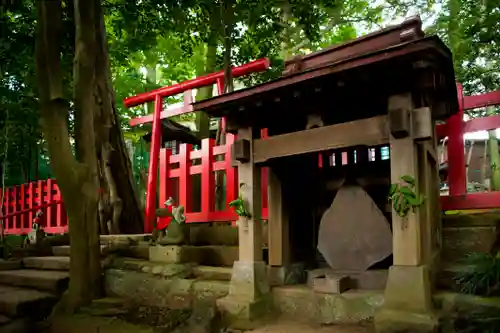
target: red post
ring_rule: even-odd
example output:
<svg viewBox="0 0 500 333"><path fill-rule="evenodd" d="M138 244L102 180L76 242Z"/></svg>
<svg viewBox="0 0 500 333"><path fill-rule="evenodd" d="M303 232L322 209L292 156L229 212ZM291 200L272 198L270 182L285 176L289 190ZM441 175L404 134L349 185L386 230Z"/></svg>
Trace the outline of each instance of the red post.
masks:
<svg viewBox="0 0 500 333"><path fill-rule="evenodd" d="M237 198L238 194L238 179L237 168L232 166L232 151L231 147L235 140L235 135L227 133L226 138L226 151L224 159L225 163L226 181L226 205L225 210L229 209L229 203Z"/></svg>
<svg viewBox="0 0 500 333"><path fill-rule="evenodd" d="M30 182L28 186L28 207L30 210L29 214L28 215L28 227L31 228L31 220L32 222L35 215L31 209L36 205L35 200L35 191L34 184L37 184L34 182Z"/></svg>
<svg viewBox="0 0 500 333"><path fill-rule="evenodd" d="M52 192L54 187L52 179L48 179L46 185L46 199L45 203L51 203L53 200ZM54 227L53 222L53 206L48 206L46 209L46 222L45 227Z"/></svg>
<svg viewBox="0 0 500 333"><path fill-rule="evenodd" d="M12 197L10 203L12 206L12 212L16 212L17 210L18 190L17 186L13 186L12 189ZM19 228L18 223L18 221L19 219L17 215L12 217L12 224L14 229L15 229Z"/></svg>
<svg viewBox="0 0 500 333"><path fill-rule="evenodd" d="M181 144L179 150L179 154L180 158L179 163L179 203L175 203L178 205L182 205L185 209L185 213L192 213L192 196L191 189L192 191L191 181L192 179L190 173L192 145L190 144Z"/></svg>
<svg viewBox="0 0 500 333"><path fill-rule="evenodd" d="M448 138L448 142L447 147L448 151L449 189L450 196L457 195L464 195L467 193L466 180L467 178L466 173L465 162L464 131L464 121L463 119L464 113L463 92L461 84L457 84L458 100L459 109L457 113L450 117L447 122Z"/></svg>
<svg viewBox="0 0 500 333"><path fill-rule="evenodd" d="M215 189L213 169L213 161L214 163L213 152L215 142L213 139L207 138L202 140L201 153L201 164L202 168L201 175L201 211L203 215L207 217L207 222L210 214L214 206Z"/></svg>
<svg viewBox="0 0 500 333"><path fill-rule="evenodd" d="M152 232L155 217L156 203L156 189L158 174L158 169L159 157L161 142L161 121L160 116L162 109L162 97L159 95L155 95L155 105L152 131L152 135L150 151L150 158L147 183L146 204L145 232L147 233Z"/></svg>

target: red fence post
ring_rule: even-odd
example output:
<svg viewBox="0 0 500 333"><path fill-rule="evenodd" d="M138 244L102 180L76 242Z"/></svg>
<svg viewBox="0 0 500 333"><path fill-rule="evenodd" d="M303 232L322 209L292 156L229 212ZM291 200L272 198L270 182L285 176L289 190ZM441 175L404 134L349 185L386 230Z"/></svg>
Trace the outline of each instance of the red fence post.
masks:
<svg viewBox="0 0 500 333"><path fill-rule="evenodd" d="M191 185L192 181L190 174L191 159L192 145L190 144L181 144L179 148L179 187L179 201L178 205L182 205L185 209L185 213L192 213L192 197L191 193L192 187Z"/></svg>
<svg viewBox="0 0 500 333"><path fill-rule="evenodd" d="M225 163L226 181L226 205L225 209L229 211L229 203L233 201L237 198L239 189L238 180L237 168L232 166L232 146L235 140L235 135L228 133L226 136L226 151L224 159Z"/></svg>
<svg viewBox="0 0 500 333"><path fill-rule="evenodd" d="M202 140L201 151L201 165L202 169L201 174L201 209L202 217L203 215L208 223L209 217L214 205L215 189L213 169L214 157L213 152L215 144L215 140L208 138Z"/></svg>
<svg viewBox="0 0 500 333"><path fill-rule="evenodd" d="M146 206L145 228L152 228L153 223L155 218L156 202L158 171L159 156L161 143L161 121L160 117L162 110L162 97L159 95L155 95L155 105L152 129L152 133L150 153L150 158L147 183Z"/></svg>
<svg viewBox="0 0 500 333"><path fill-rule="evenodd" d="M448 152L448 163L449 191L450 195L463 195L467 193L466 179L467 179L465 164L464 129L464 122L463 118L464 114L463 93L461 84L457 84L459 111L450 117L447 122L448 136L448 142L447 146Z"/></svg>
<svg viewBox="0 0 500 333"><path fill-rule="evenodd" d="M35 198L35 186L36 182L30 182L28 186L28 207L30 210L29 214L28 215L28 228L31 228L31 223L33 220L34 216L35 216L33 211L31 210L35 205L36 207Z"/></svg>

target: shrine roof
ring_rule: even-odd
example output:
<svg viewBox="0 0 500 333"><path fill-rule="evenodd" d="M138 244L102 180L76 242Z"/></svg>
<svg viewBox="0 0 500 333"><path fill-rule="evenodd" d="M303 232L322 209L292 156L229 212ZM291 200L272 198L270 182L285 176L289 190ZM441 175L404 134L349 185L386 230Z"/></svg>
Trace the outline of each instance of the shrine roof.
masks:
<svg viewBox="0 0 500 333"><path fill-rule="evenodd" d="M382 30L339 46L334 46L288 62L283 77L263 84L222 95L193 104L194 111L202 110L214 117L225 117L238 123L264 128L284 117L301 117L300 113L310 113L321 105L329 104L338 109L349 107L349 117L361 118L369 116L360 110L370 108L369 100L380 109L390 95L415 90L416 82L422 83L422 73L425 72L426 85L445 107L436 108L433 112L436 119L445 119L458 110L457 95L451 52L437 36L424 37L420 29L420 20L413 19L398 26ZM298 62L299 69L293 70L293 61ZM360 114L354 115L355 109L359 109ZM301 107L301 111L290 111ZM332 122L339 122L337 118Z"/></svg>

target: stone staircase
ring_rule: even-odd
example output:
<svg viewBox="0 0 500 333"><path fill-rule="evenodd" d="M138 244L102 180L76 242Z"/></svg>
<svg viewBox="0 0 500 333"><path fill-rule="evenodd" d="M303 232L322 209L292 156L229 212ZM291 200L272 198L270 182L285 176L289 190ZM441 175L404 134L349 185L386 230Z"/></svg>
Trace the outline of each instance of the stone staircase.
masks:
<svg viewBox="0 0 500 333"><path fill-rule="evenodd" d="M438 275L437 280L437 288L443 290L450 290L459 292L461 288L457 284L453 279L457 272L462 271L467 268L461 261L471 252L490 252L495 244L497 235L500 231L500 213L496 212L487 212L489 213L451 215L443 217L442 241L441 270Z"/></svg>
<svg viewBox="0 0 500 333"><path fill-rule="evenodd" d="M48 316L61 295L68 286L69 278L69 257L29 257L29 258L0 261L0 332L22 332L27 329L26 327Z"/></svg>
<svg viewBox="0 0 500 333"><path fill-rule="evenodd" d="M147 306L188 307L194 299L213 299L225 296L228 292L233 262L238 258L238 248L233 244L222 244L216 245L198 242L200 245L161 247L153 247L148 244L149 235L101 236L101 251L106 252L106 248L119 244L122 249L116 253L113 260L104 260L104 286L107 297L117 298L137 304ZM70 249L68 245L52 246L52 256L36 256L0 261L0 332L21 332L28 331L25 326L47 317L67 287L69 281ZM150 253L155 253L153 260L150 260ZM176 257L168 254L177 253Z"/></svg>

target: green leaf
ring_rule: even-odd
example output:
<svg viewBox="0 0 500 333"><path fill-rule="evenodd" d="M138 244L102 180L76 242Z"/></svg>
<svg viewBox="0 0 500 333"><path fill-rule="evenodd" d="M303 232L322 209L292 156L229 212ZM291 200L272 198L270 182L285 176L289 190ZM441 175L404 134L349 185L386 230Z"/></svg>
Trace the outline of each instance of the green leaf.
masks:
<svg viewBox="0 0 500 333"><path fill-rule="evenodd" d="M401 186L399 190L405 197L410 197L414 198L416 195L413 191L413 190L406 186Z"/></svg>
<svg viewBox="0 0 500 333"><path fill-rule="evenodd" d="M407 183L411 185L415 185L415 181L414 178L408 175L404 175L400 177L402 178L401 179Z"/></svg>
<svg viewBox="0 0 500 333"><path fill-rule="evenodd" d="M229 203L229 207L237 207L243 204L243 202L240 198L234 200Z"/></svg>
<svg viewBox="0 0 500 333"><path fill-rule="evenodd" d="M389 192L389 197L392 197L396 192L398 188L398 184L391 184L391 186Z"/></svg>
<svg viewBox="0 0 500 333"><path fill-rule="evenodd" d="M409 197L407 198L408 202L411 206L418 207L421 205L422 205L423 201L421 197Z"/></svg>

